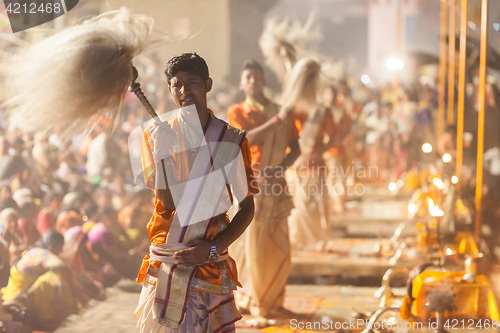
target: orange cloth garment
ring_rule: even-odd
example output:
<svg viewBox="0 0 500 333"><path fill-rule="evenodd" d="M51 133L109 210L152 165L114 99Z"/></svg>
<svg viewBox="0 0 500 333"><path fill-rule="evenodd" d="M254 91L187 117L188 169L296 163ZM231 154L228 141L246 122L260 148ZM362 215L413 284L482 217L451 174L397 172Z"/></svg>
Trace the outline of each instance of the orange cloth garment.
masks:
<svg viewBox="0 0 500 333"><path fill-rule="evenodd" d="M352 126L352 118L344 113L339 121L336 123L332 115L332 122L334 127L334 131L328 133L334 133L336 146L335 146L326 151L332 155L343 153L345 148L344 149L343 141L348 135L350 133ZM332 113L333 111L329 108L327 108L327 112Z"/></svg>
<svg viewBox="0 0 500 333"><path fill-rule="evenodd" d="M227 117L228 121L231 125L246 131L253 129L262 125L272 117L277 114L279 110L279 106L273 103L275 107L267 108L256 102L247 99L246 101L229 106L227 112ZM250 148L252 164L260 163L261 159L262 149L263 145L251 145ZM292 126L292 130L289 139L290 142L297 140L299 136L299 132L296 126Z"/></svg>
<svg viewBox="0 0 500 333"><path fill-rule="evenodd" d="M151 243L155 245L165 243L173 219L176 213L175 210L167 210L156 196L154 212L147 226L147 230L151 240ZM150 144L149 139L149 127L143 133L142 156L144 175L146 183L150 188L154 188L155 166ZM190 167L195 157L191 154L183 152L174 154L172 156L175 162L172 166L175 177L184 181L186 181L189 174ZM221 269L218 263L206 263L199 266L195 274L195 278L214 284L221 284ZM250 162L250 147L247 139L244 138L241 148L241 152L245 166L248 189L247 197L253 195L259 190L253 187L254 177ZM219 223L216 216L210 219L207 235L205 239L210 240L214 239L219 231ZM235 263L233 259L229 257L224 263L225 264L229 275L229 279L234 281L238 286L237 272ZM143 278L149 266L149 254L144 259L137 279L138 283L142 283ZM174 131L179 132L179 123L176 116L168 120ZM184 139L180 135L179 144L182 147L185 143ZM152 261L151 265L159 267L161 263ZM225 220L229 222L227 215Z"/></svg>
<svg viewBox="0 0 500 333"><path fill-rule="evenodd" d="M315 161L316 165L323 165L324 162L322 157L317 155L319 146L323 144L324 136L330 136L335 135L338 131L334 123L332 115L329 110L325 110L324 114L318 133L315 138L307 138L303 137L302 140L315 140L313 148L311 155L315 156L304 156L304 152L302 152L302 155L298 160L299 165L303 160L309 159ZM294 112L293 119L294 117L294 122L301 137L303 134L304 127L308 119L308 114L304 113Z"/></svg>
<svg viewBox="0 0 500 333"><path fill-rule="evenodd" d="M331 113L329 110L325 111L325 112L320 132L316 139L316 146L321 142L324 135L337 135L338 130L335 125ZM294 118L295 124L299 132L302 133L303 128L306 121L307 121L308 115L307 113L300 113L294 112Z"/></svg>
<svg viewBox="0 0 500 333"><path fill-rule="evenodd" d="M262 138L264 145L254 145L250 147L252 155L252 163L261 190L255 197L255 213L252 221L247 229L230 247L231 253L236 260L238 270L243 287L235 291L235 303L242 309L249 310L253 316L266 316L283 304L286 283L291 269L289 237L287 223L287 218L293 206L292 200L288 192L284 190L279 193L268 190L272 184L279 184L281 189L286 189L286 181L283 173L270 178L262 176L267 168L280 166L283 161L292 142L298 140L298 132L291 117L282 121ZM251 130L263 124L279 112L280 108L277 104L269 102L265 106L248 99L245 102L230 106L227 112L228 121L234 126L246 130Z"/></svg>

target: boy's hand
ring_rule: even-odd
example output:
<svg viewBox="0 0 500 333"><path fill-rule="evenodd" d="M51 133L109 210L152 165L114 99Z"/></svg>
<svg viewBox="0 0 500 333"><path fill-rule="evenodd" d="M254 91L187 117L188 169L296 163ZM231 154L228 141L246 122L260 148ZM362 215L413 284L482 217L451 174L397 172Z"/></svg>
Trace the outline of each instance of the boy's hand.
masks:
<svg viewBox="0 0 500 333"><path fill-rule="evenodd" d="M213 242L202 239L197 239L187 243L188 248L181 250L175 252L172 258L176 260L174 264L187 265L199 265L204 263L208 261L210 250Z"/></svg>
<svg viewBox="0 0 500 333"><path fill-rule="evenodd" d="M170 148L175 144L176 138L176 133L172 129L168 122L163 122L158 125L156 124L150 129L149 133L152 141L154 158L157 161L164 159L170 156Z"/></svg>

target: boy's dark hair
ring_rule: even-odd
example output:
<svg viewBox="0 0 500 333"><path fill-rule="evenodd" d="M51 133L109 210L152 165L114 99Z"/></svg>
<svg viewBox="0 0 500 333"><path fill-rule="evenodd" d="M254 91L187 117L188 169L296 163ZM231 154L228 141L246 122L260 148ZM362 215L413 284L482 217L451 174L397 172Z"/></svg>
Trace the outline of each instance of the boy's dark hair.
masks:
<svg viewBox="0 0 500 333"><path fill-rule="evenodd" d="M244 62L240 70L240 76L242 72L249 69L253 69L259 71L263 76L264 74L264 72L262 67L259 62L253 59L249 59Z"/></svg>
<svg viewBox="0 0 500 333"><path fill-rule="evenodd" d="M203 58L194 52L189 52L187 53L183 53L175 56L168 61L166 66L165 73L169 86L171 81L171 80L177 73L181 71L200 76L205 82L209 77L209 72L207 64Z"/></svg>

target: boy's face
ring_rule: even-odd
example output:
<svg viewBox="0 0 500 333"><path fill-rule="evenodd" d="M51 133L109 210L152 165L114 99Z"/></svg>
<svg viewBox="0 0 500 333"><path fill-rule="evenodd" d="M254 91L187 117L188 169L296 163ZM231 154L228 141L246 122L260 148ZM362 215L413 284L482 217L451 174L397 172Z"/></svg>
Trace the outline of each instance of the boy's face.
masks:
<svg viewBox="0 0 500 333"><path fill-rule="evenodd" d="M240 89L244 92L247 97L253 97L262 94L265 84L265 80L263 74L258 70L251 68L245 70L241 73L240 84Z"/></svg>
<svg viewBox="0 0 500 333"><path fill-rule="evenodd" d="M169 91L170 91L176 104L180 107L185 107L194 104L198 110L202 110L207 107L206 94L211 90L212 84L212 80L210 77L205 81L198 75L187 72L180 71L170 80Z"/></svg>

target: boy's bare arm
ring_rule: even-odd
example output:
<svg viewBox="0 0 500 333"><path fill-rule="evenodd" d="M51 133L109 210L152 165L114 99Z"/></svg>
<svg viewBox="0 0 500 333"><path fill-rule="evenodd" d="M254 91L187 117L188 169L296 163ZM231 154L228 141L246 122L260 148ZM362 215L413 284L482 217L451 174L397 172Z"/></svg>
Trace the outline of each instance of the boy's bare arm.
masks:
<svg viewBox="0 0 500 333"><path fill-rule="evenodd" d="M171 211L175 210L175 206L171 193L169 189L158 189L154 191L156 196L162 204L164 208Z"/></svg>
<svg viewBox="0 0 500 333"><path fill-rule="evenodd" d="M251 145L259 145L263 144L268 134L276 130L277 126L280 123L272 118L262 125L250 130L248 130L246 135Z"/></svg>
<svg viewBox="0 0 500 333"><path fill-rule="evenodd" d="M292 110L287 110L282 108L279 113L275 116L271 118L263 124L253 129L247 131L247 137L251 145L260 145L264 143L266 139L268 134L276 130L278 125L292 115Z"/></svg>
<svg viewBox="0 0 500 333"><path fill-rule="evenodd" d="M189 248L175 252L172 258L176 260L176 264L189 265L199 265L208 261L210 250L212 245L216 245L218 253L222 253L226 249L243 233L253 219L254 213L254 201L253 196L248 196L239 204L240 208L227 228L223 231L213 240L196 239L186 244Z"/></svg>
<svg viewBox="0 0 500 333"><path fill-rule="evenodd" d="M254 200L253 196L247 196L239 205L239 210L233 218L231 222L226 229L217 236L214 241L214 245L216 245L218 253L221 253L227 249L235 240L241 236L251 222L253 218L254 214Z"/></svg>

